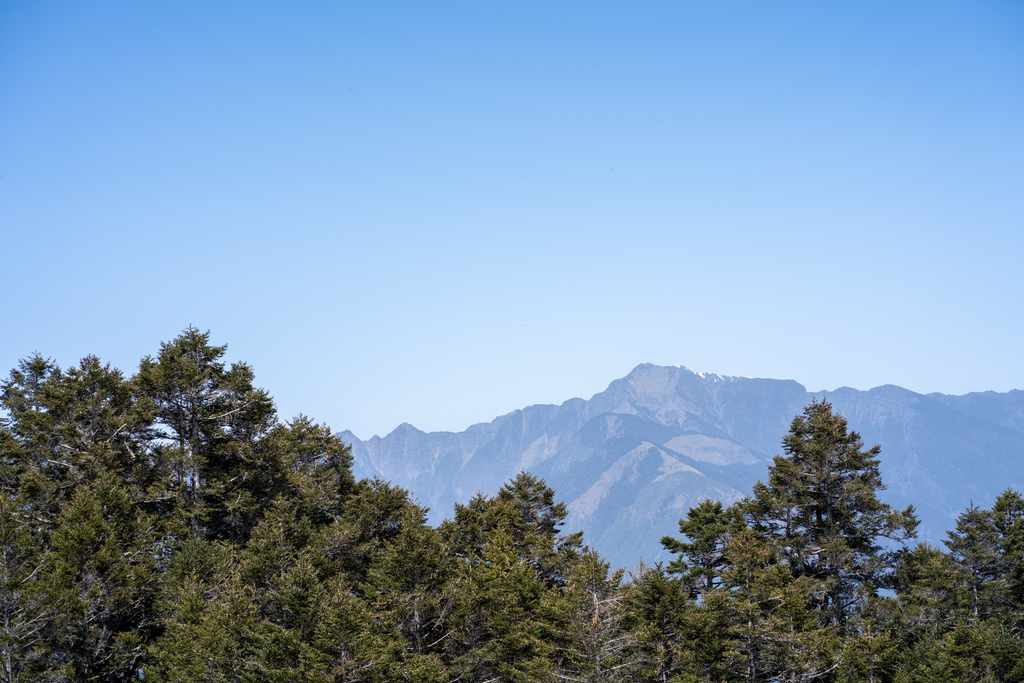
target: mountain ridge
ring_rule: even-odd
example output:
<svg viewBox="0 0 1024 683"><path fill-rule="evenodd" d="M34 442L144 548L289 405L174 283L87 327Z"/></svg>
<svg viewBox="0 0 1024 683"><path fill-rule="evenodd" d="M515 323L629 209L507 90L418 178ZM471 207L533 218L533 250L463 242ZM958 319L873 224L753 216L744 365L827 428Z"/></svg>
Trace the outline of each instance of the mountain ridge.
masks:
<svg viewBox="0 0 1024 683"><path fill-rule="evenodd" d="M794 380L737 377L698 372L685 367L642 363L589 399L573 398L559 404L534 404L474 425L461 432L424 432L405 422L387 435L362 441L346 430L338 435L353 447L354 471L360 477L379 476L410 490L427 507L434 523L451 516L455 502L465 503L478 491L492 496L504 482L524 469L544 478L567 505L566 531L584 530L584 539L617 566L668 559L657 541L665 534L676 534L678 520L705 496L730 503L749 493L754 482L763 478L792 420L812 399L829 400L861 435L866 447L880 443L883 481L890 487L881 497L895 507L916 506L922 519L921 537L938 544L967 503L988 504L1005 488L1020 488L1024 478L1024 391L975 393L958 396L921 394L890 384L863 391L846 387L813 393Z"/></svg>

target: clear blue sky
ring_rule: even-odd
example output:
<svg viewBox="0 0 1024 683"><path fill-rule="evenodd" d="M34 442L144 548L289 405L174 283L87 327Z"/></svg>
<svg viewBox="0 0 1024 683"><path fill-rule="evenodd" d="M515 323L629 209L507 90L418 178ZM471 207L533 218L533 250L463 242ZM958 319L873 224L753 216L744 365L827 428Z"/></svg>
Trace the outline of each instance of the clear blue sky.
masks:
<svg viewBox="0 0 1024 683"><path fill-rule="evenodd" d="M424 430L455 430L529 404L588 397L644 361L724 374L796 379L812 390L899 384L915 391L956 393L1024 387L1024 2L988 2L480 3L36 2L0 1L0 373L36 350L66 366L92 352L130 374L141 359L192 323L228 345L230 359L248 361L286 419L300 412L365 438L407 421Z"/></svg>

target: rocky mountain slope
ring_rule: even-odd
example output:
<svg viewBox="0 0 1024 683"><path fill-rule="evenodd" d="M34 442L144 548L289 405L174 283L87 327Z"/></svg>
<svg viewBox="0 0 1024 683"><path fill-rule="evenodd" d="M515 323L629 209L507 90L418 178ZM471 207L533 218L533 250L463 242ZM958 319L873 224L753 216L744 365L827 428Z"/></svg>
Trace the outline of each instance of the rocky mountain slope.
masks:
<svg viewBox="0 0 1024 683"><path fill-rule="evenodd" d="M357 477L379 476L411 490L436 522L450 516L455 502L465 502L477 492L494 494L503 483L523 469L543 477L570 509L565 531L584 530L584 538L616 566L631 566L642 558L649 563L667 559L658 541L664 534L676 534L678 521L704 497L731 502L748 493L756 480L764 478L793 417L813 398L827 398L869 445L881 444L882 476L889 488L881 497L895 506L915 505L922 520L920 537L939 544L959 513L972 502L987 507L1004 488L1024 489L1024 391L976 393L963 396L921 395L890 384L864 392L848 388L810 393L796 381L726 377L684 369L643 364L589 400L572 399L560 405L533 405L460 432L424 433L405 423L386 436L362 441L347 431L339 435L352 446Z"/></svg>

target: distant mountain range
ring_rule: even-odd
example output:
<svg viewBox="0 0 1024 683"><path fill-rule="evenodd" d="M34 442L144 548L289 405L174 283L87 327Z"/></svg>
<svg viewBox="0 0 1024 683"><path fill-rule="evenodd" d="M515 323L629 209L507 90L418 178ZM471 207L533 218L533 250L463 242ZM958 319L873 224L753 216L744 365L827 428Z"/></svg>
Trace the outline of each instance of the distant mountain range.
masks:
<svg viewBox="0 0 1024 683"><path fill-rule="evenodd" d="M882 480L889 486L880 497L899 509L913 503L922 521L918 536L938 545L958 515L971 503L986 507L1006 488L1024 489L1024 391L974 393L961 396L919 394L891 384L864 391L844 387L833 391L809 392L796 381L721 376L682 368L643 364L588 400L574 398L560 405L533 405L459 432L423 432L405 423L386 436L362 441L346 430L338 435L352 446L357 477L380 477L411 490L420 503L430 507L432 523L451 517L455 502L465 502L477 492L494 495L503 483L524 469L544 478L570 510L564 531L584 530L584 539L615 566L632 566L641 558L650 563L668 559L658 540L665 534L677 535L679 520L704 497L729 503L749 493L754 482L765 478L772 456L781 452L781 440L793 419L813 398L828 399L870 446L880 443Z"/></svg>

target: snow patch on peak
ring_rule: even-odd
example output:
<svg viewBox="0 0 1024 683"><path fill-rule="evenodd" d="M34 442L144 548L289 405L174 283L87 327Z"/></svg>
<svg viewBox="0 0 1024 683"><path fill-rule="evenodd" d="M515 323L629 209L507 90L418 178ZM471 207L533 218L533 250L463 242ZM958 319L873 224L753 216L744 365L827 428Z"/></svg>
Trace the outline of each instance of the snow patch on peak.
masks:
<svg viewBox="0 0 1024 683"><path fill-rule="evenodd" d="M683 365L674 365L673 367L679 370L686 371L703 379L716 382L733 381L751 378L744 376L738 376L722 375L715 373L695 370Z"/></svg>

